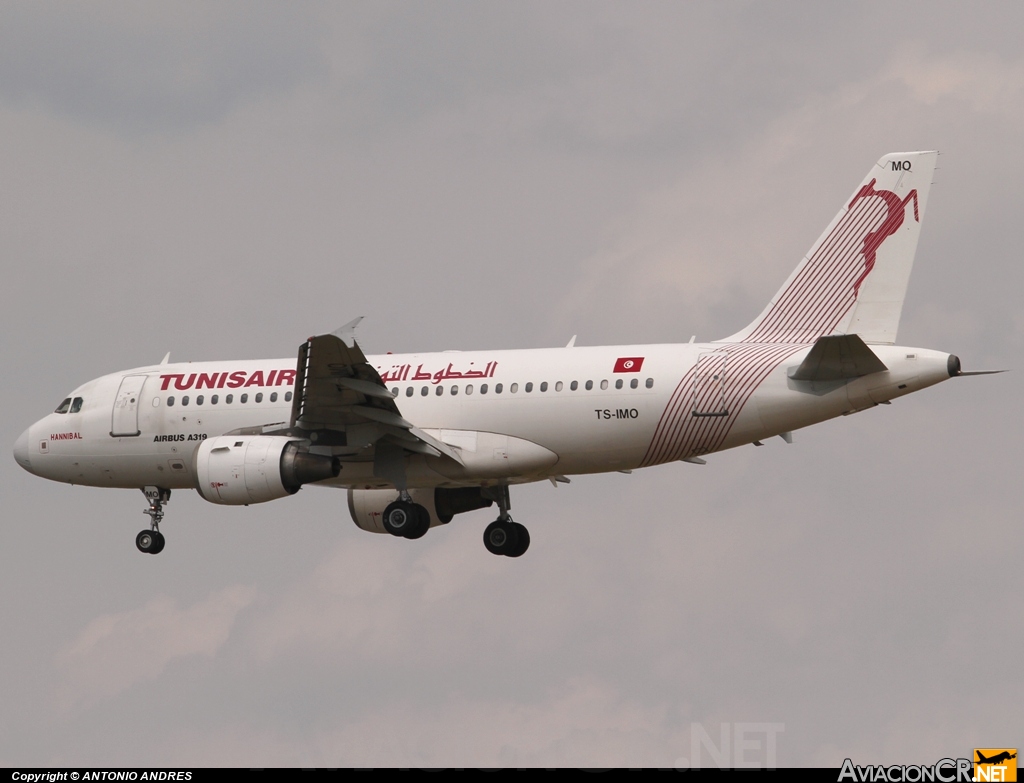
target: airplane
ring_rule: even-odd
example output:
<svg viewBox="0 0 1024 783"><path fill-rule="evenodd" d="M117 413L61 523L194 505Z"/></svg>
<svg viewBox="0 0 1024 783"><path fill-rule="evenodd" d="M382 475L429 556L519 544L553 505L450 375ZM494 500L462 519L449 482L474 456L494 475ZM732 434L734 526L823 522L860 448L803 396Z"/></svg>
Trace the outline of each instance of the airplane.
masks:
<svg viewBox="0 0 1024 783"><path fill-rule="evenodd" d="M1003 751L990 758L986 758L980 751L976 750L977 759L975 763L978 764L987 764L998 765L1005 761L1011 760L1017 757L1017 753L1011 753L1008 751Z"/></svg>
<svg viewBox="0 0 1024 783"><path fill-rule="evenodd" d="M138 551L157 555L166 544L160 526L172 490L190 488L215 505L247 505L286 498L307 484L346 488L351 519L363 530L414 539L461 514L498 504L498 517L484 529L484 546L493 554L519 558L530 545L529 531L510 517L510 486L547 479L557 486L575 475L631 470L677 461L704 464L706 455L779 436L791 443L793 430L861 411L964 374L955 354L894 344L938 152L889 153L876 163L760 315L736 334L708 343L576 347L574 337L565 348L408 354L364 355L355 338L355 320L334 333L312 336L298 348L298 359L161 363L106 375L83 384L17 439L13 456L26 471L51 480L92 486L142 489L148 502L149 525L135 537Z"/></svg>

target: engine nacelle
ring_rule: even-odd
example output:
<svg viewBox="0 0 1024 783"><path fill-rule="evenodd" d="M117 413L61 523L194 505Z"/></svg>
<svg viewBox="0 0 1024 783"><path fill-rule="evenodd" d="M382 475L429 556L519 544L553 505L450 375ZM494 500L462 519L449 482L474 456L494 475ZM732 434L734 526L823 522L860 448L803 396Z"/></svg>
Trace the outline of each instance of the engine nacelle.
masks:
<svg viewBox="0 0 1024 783"><path fill-rule="evenodd" d="M228 435L206 439L195 451L193 467L199 493L206 501L227 505L245 505L270 501L296 493L303 484L337 477L341 465L331 456L311 454L303 441L281 436Z"/></svg>
<svg viewBox="0 0 1024 783"><path fill-rule="evenodd" d="M451 488L429 488L408 490L412 500L426 508L430 515L430 527L446 524L457 514L491 506L493 501L482 496L479 487ZM382 523L383 512L388 505L399 498L399 491L392 489L348 489L348 503L351 516L356 525L363 530L379 533L388 533Z"/></svg>

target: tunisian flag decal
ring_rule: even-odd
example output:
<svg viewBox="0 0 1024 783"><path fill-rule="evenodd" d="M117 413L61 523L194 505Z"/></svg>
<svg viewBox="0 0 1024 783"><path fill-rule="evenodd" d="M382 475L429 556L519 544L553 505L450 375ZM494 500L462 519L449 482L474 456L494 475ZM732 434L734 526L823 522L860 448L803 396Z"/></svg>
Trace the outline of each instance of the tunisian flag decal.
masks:
<svg viewBox="0 0 1024 783"><path fill-rule="evenodd" d="M614 366L613 373L619 373L641 372L640 371L645 357L625 357L618 358Z"/></svg>

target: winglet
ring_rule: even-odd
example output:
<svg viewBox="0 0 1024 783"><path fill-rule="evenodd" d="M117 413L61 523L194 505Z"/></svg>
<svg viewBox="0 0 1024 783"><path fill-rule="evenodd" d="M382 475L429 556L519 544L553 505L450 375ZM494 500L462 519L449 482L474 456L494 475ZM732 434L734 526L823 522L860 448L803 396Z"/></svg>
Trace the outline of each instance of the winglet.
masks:
<svg viewBox="0 0 1024 783"><path fill-rule="evenodd" d="M577 339L577 335L573 335L565 347L570 348L574 347L576 339Z"/></svg>
<svg viewBox="0 0 1024 783"><path fill-rule="evenodd" d="M331 333L340 339L345 343L347 347L351 348L355 346L355 330L359 323L363 320L363 316L359 316Z"/></svg>
<svg viewBox="0 0 1024 783"><path fill-rule="evenodd" d="M162 365L167 365L169 362L170 354L169 350L160 362L159 364Z"/></svg>

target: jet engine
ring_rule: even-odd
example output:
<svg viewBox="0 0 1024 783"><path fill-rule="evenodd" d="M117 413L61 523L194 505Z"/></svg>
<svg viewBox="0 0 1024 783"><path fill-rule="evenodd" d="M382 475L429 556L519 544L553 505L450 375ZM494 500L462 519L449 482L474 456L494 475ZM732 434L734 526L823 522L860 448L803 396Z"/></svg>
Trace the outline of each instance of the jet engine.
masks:
<svg viewBox="0 0 1024 783"><path fill-rule="evenodd" d="M246 505L270 501L296 493L303 484L330 479L340 473L340 464L334 457L309 453L306 443L282 436L227 435L208 439L202 442L194 454L194 474L197 478L197 488L201 496L209 502L226 505Z"/></svg>
<svg viewBox="0 0 1024 783"><path fill-rule="evenodd" d="M408 490L412 501L424 507L430 513L430 527L449 523L457 514L491 506L493 501L483 497L479 487L466 488L425 488ZM356 525L363 530L378 533L387 533L382 521L384 509L399 497L398 491L391 489L348 489L348 503L351 516Z"/></svg>

